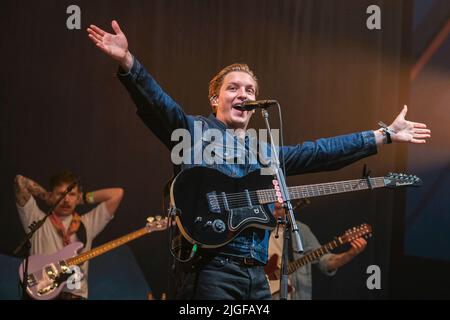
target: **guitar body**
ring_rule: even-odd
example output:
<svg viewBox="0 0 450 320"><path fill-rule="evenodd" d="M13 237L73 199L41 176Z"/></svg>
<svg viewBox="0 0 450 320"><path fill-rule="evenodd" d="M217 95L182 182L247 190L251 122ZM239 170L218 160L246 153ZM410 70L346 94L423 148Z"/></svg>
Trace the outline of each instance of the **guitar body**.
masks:
<svg viewBox="0 0 450 320"><path fill-rule="evenodd" d="M63 263L68 259L74 257L83 246L82 242L75 242L68 245L53 255L34 255L29 257L28 266L28 275L27 291L28 295L34 299L41 300L47 300L56 298L65 286L67 279L72 274L64 271L65 267ZM22 283L23 281L23 273L24 263L23 261L19 268L19 276Z"/></svg>
<svg viewBox="0 0 450 320"><path fill-rule="evenodd" d="M288 274L291 274L301 267L306 265L328 253L332 250L346 243L349 243L354 240L362 237L367 238L372 235L372 227L368 224L363 224L348 230L342 235L336 238L332 241L316 249L309 251L299 258L294 261L289 262L288 267L287 265ZM275 253L269 257L268 262L264 268L265 273L269 283L271 293L273 298L277 298L280 290L280 281L281 271L278 266L279 255ZM291 284L289 279L288 286L288 297L295 289Z"/></svg>
<svg viewBox="0 0 450 320"><path fill-rule="evenodd" d="M273 229L276 225L276 221L267 205L260 205L252 192L261 189L273 189L272 176L261 175L259 171L253 172L242 178L232 178L214 169L203 167L196 167L182 171L176 178L171 187L171 206L177 209L177 215L176 222L183 236L190 242L204 248L214 248L222 246L228 243L244 230L250 227L265 229ZM232 195L239 192L244 194L248 193L248 198ZM229 195L226 200L220 197L224 194Z"/></svg>
<svg viewBox="0 0 450 320"><path fill-rule="evenodd" d="M96 248L85 252L78 255L78 251L84 246L81 242L75 242L68 245L59 251L52 255L34 255L29 257L28 262L28 277L26 281L26 292L32 298L38 300L48 300L56 298L65 286L72 274L77 277L69 280L77 280L82 279L83 275L78 267L87 261L145 235L157 231L162 231L167 229L168 222L167 218L161 219L161 216L147 218L147 223L145 227L106 243ZM19 275L21 283L24 281L23 272L25 265L24 260L19 267Z"/></svg>
<svg viewBox="0 0 450 320"><path fill-rule="evenodd" d="M279 256L278 254L274 254L269 257L269 258L267 263L264 268L265 273L268 280L271 293L271 294L274 299L278 297L277 294L281 293L280 292L280 279L279 279L274 276L274 272L278 270L278 266ZM288 298L290 298L290 294L294 291L294 289L291 283L290 279L288 279Z"/></svg>

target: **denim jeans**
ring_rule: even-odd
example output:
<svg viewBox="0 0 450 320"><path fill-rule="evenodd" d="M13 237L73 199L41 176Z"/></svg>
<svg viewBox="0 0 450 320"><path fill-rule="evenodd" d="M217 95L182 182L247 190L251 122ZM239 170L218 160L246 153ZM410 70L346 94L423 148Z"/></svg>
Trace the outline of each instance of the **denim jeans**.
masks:
<svg viewBox="0 0 450 320"><path fill-rule="evenodd" d="M241 264L221 256L217 256L198 263L187 265L177 265L181 270L177 273L176 299L211 300L271 300L271 296L268 282L264 272L264 266L260 265L250 266Z"/></svg>

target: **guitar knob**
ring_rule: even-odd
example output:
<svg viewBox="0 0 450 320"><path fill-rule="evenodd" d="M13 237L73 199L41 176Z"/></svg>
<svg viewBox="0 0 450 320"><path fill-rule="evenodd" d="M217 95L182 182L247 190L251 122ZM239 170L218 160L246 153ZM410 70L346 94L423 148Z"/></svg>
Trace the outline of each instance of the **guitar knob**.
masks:
<svg viewBox="0 0 450 320"><path fill-rule="evenodd" d="M197 216L195 220L194 219L194 223L199 223L203 221L201 220L203 220L201 216Z"/></svg>
<svg viewBox="0 0 450 320"><path fill-rule="evenodd" d="M213 223L212 221L208 221L202 226L205 227L210 227L214 224Z"/></svg>
<svg viewBox="0 0 450 320"><path fill-rule="evenodd" d="M224 222L221 220L218 219L214 221L212 225L214 231L218 233L221 233L225 231L226 230L226 226Z"/></svg>

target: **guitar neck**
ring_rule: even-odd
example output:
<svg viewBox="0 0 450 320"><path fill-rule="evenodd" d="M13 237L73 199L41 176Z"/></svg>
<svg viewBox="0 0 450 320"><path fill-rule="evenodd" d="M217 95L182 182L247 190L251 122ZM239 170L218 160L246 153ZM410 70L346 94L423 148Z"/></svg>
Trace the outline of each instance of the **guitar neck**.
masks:
<svg viewBox="0 0 450 320"><path fill-rule="evenodd" d="M150 232L147 227L143 228L119 238L106 243L96 248L83 253L75 257L66 260L67 266L75 265L79 265L89 260L107 252L125 244L146 234Z"/></svg>
<svg viewBox="0 0 450 320"><path fill-rule="evenodd" d="M383 177L377 177L375 178L370 178L371 188L368 184L367 179L360 179L345 181L328 183L307 185L302 186L290 187L288 189L291 200L306 198L310 198L320 196L343 193L363 190L373 188L379 188L387 186ZM278 198L274 189L267 189L265 190L260 190L256 191L257 196L260 204L275 203Z"/></svg>
<svg viewBox="0 0 450 320"><path fill-rule="evenodd" d="M289 263L288 266L288 274L292 274L299 268L305 265L318 259L332 250L336 248L345 243L340 237L324 245L319 248L312 251L300 258L296 260ZM280 268L273 273L273 274L276 279L280 279L281 272Z"/></svg>

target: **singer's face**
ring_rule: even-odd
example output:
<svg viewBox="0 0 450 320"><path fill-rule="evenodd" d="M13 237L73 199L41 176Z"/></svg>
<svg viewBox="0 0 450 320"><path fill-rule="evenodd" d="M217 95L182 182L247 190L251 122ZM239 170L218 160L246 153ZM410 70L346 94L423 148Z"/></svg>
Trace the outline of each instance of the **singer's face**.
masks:
<svg viewBox="0 0 450 320"><path fill-rule="evenodd" d="M81 198L81 193L77 186L64 197L54 211L57 215L62 216L67 216L72 215L75 209ZM69 184L63 183L55 187L52 192L52 199L55 203L65 192Z"/></svg>
<svg viewBox="0 0 450 320"><path fill-rule="evenodd" d="M246 129L247 126L253 112L251 111L242 111L234 108L234 106L241 104L244 100L255 100L256 84L252 77L247 72L234 71L226 75L220 90L219 95L216 101L217 105L217 119L223 122L231 128L234 129Z"/></svg>

